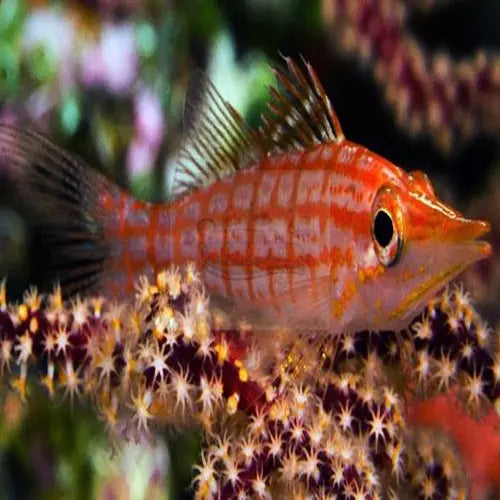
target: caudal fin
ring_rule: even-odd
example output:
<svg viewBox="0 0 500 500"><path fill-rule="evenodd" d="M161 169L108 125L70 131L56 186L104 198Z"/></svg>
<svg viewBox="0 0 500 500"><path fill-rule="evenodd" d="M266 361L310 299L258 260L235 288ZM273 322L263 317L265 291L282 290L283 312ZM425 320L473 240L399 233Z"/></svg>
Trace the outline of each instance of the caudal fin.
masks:
<svg viewBox="0 0 500 500"><path fill-rule="evenodd" d="M7 178L12 182L20 201L33 211L35 221L48 245L51 256L51 264L54 268L66 295L93 288L101 282L106 264L112 252L112 242L107 239L105 229L113 216L113 212L103 210L102 200L113 198L118 188L100 174L85 164L82 160L58 147L40 134L32 130L9 124L0 123L0 170L8 173Z"/></svg>

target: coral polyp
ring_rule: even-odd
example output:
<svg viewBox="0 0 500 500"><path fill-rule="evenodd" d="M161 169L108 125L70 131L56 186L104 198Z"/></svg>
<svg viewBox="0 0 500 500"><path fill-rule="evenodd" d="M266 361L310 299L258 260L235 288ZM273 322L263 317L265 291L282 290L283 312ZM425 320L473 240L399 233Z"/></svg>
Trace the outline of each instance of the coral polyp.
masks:
<svg viewBox="0 0 500 500"><path fill-rule="evenodd" d="M407 402L417 394L422 397L455 391L466 411L476 414L499 403L500 349L492 330L486 327L461 288L447 290L402 332L360 332L330 336L282 336L279 350L263 355L257 335L242 321L240 330L224 330L218 312L213 311L193 266L183 271L172 268L158 274L154 283L141 277L134 302L118 304L99 297L63 301L59 287L46 297L31 289L20 304L7 304L4 282L0 291L0 352L3 377L28 402L31 386L37 378L51 398L88 399L113 431L129 437L168 426L177 429L194 426L203 430L203 451L195 470L193 484L198 498L309 496L320 498L381 498L386 491L394 497L404 493L416 498L465 498L468 488L459 453L446 435L408 423Z"/></svg>

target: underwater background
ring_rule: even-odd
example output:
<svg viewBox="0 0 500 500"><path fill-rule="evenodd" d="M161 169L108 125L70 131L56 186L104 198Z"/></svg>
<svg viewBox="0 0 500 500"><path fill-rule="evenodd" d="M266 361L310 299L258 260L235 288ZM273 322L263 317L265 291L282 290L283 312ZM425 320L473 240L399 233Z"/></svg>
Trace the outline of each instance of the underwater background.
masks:
<svg viewBox="0 0 500 500"><path fill-rule="evenodd" d="M269 65L285 65L281 55L307 59L314 67L338 115L346 136L408 170L422 170L430 176L440 197L469 216L491 221L494 258L476 265L462 277L484 319L496 329L500 318L500 263L496 249L500 240L500 30L500 3L493 0L289 0L41 1L1 0L0 5L0 120L31 124L142 199L158 201L168 199L175 154L184 132L184 100L186 88L200 77L200 68L213 82L223 96L255 126L268 100L267 86L274 81ZM192 465L199 462L201 434L197 431L174 433L162 430L154 444L139 440L118 449L91 408L78 401L51 401L35 385L26 404L6 386L0 393L0 498L191 498ZM8 276L8 299L15 302L32 283L47 291L54 278L45 264L48 255L16 194L8 184L0 183L0 276ZM442 399L433 406L415 408L415 417L430 425L439 423L436 413L460 424L455 436L475 465L471 490L478 498L497 498L500 493L500 443L491 414L481 423L457 416Z"/></svg>

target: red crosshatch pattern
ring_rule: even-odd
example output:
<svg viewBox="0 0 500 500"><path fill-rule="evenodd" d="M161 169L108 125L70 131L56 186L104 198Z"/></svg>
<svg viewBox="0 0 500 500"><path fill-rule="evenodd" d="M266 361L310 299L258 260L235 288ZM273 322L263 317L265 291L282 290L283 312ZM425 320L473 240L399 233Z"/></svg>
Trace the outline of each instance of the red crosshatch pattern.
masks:
<svg viewBox="0 0 500 500"><path fill-rule="evenodd" d="M143 273L151 274L169 263L184 264L193 260L200 270L209 292L256 304L271 302L278 311L286 301L294 303L306 294L315 298L329 288L343 273L342 268L350 264L352 236L367 237L370 233L370 215L366 209L366 197L388 172L384 165L386 161L362 147L347 141L318 146L311 151L266 158L258 167L236 172L232 177L198 190L171 204L155 205L131 199L126 193L117 190L112 196L102 200L102 208L108 215L107 235L121 244L116 250L113 271L108 273L108 282L116 291L132 289L136 275ZM352 296L347 281L337 293L346 308ZM383 168L372 168L375 163Z"/></svg>

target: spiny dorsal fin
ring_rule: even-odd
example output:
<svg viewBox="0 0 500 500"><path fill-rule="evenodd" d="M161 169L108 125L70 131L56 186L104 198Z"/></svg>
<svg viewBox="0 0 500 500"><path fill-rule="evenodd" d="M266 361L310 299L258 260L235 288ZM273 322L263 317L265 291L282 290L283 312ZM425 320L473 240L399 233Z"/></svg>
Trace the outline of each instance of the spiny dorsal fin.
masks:
<svg viewBox="0 0 500 500"><path fill-rule="evenodd" d="M222 97L210 80L206 77L201 79L196 90L198 97L186 96L186 113L194 116L192 123L188 124L186 136L178 154L178 162L173 182L172 193L174 198L200 187L209 185L213 182L227 176L251 163L255 163L263 154L258 134L248 126L241 115L226 101Z"/></svg>
<svg viewBox="0 0 500 500"><path fill-rule="evenodd" d="M294 151L308 150L323 142L342 141L344 137L341 127L328 98L311 65L304 61L307 74L303 73L297 64L290 58L285 58L289 75L274 68L279 88L270 87L271 97L268 107L268 111L263 117L263 125L257 130L250 128L239 114L220 94L207 77L201 78L202 83L197 86L197 98L187 97L186 102L186 111L195 117L180 149L173 181L172 193L174 198L184 195L202 186L206 186L239 170L256 163L265 156Z"/></svg>
<svg viewBox="0 0 500 500"><path fill-rule="evenodd" d="M344 136L339 121L323 88L315 72L310 64L305 61L303 63L307 70L307 76L303 73L297 64L290 58L285 58L288 69L288 75L277 69L273 69L281 89L270 87L271 99L268 105L268 113L263 117L264 123L260 129L263 140L268 141L265 148L268 155L300 150L308 150L321 143L330 141L339 142L343 140Z"/></svg>

